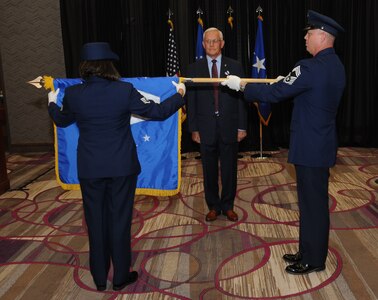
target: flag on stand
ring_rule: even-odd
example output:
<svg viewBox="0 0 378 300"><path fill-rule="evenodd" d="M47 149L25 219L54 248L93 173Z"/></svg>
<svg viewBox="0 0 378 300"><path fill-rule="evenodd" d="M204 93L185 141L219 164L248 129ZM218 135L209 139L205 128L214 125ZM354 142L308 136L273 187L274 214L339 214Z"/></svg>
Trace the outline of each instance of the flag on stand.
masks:
<svg viewBox="0 0 378 300"><path fill-rule="evenodd" d="M169 30L168 37L167 57L166 70L166 76L173 77L173 76L180 77L180 68L178 55L177 50L177 46L174 33L174 25L172 20L168 19ZM184 105L181 109L181 122L184 122L186 118L186 109Z"/></svg>
<svg viewBox="0 0 378 300"><path fill-rule="evenodd" d="M197 20L198 21L197 38L196 48L195 59L197 60L201 59L205 57L205 54L202 42L203 42L203 31L204 33L203 27L203 23L202 19L199 13L199 16Z"/></svg>
<svg viewBox="0 0 378 300"><path fill-rule="evenodd" d="M166 75L171 77L174 76L180 77L180 69L175 38L174 31L174 27L173 23L171 19L169 19L168 22L169 27L168 42L167 64L166 67Z"/></svg>
<svg viewBox="0 0 378 300"><path fill-rule="evenodd" d="M137 146L137 151L142 170L138 177L136 194L163 196L169 196L177 194L180 190L181 180L180 160L181 158L181 127L179 113L177 112L164 121L148 121L133 115L130 122L133 137ZM55 127L55 165L57 181L64 189L71 190L80 189L77 171L77 148L79 133L76 123L65 128ZM147 98L159 103L176 93L176 88L172 84L172 80L178 83L178 78L166 77L162 77L150 78L145 77L141 78L122 78L119 80L130 82L143 95ZM81 79L53 79L54 90L60 89L57 99L57 105L61 107L66 87L81 83Z"/></svg>
<svg viewBox="0 0 378 300"><path fill-rule="evenodd" d="M267 77L266 73L265 60L264 44L263 33L263 19L260 14L257 18L257 29L255 45L255 49L253 55L252 74L252 78L265 78ZM271 116L271 107L270 103L262 102L258 102L258 112L260 120L267 127Z"/></svg>

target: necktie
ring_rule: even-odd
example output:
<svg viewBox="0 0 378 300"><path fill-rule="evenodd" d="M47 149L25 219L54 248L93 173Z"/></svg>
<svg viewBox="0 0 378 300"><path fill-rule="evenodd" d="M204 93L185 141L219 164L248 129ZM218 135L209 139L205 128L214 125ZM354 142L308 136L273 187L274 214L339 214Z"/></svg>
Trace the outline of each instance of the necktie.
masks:
<svg viewBox="0 0 378 300"><path fill-rule="evenodd" d="M214 83L213 85L214 91L214 98L215 110L215 114L219 115L219 96L218 83ZM215 60L212 60L213 65L212 66L212 78L218 78L218 72L216 62L218 61L214 59Z"/></svg>

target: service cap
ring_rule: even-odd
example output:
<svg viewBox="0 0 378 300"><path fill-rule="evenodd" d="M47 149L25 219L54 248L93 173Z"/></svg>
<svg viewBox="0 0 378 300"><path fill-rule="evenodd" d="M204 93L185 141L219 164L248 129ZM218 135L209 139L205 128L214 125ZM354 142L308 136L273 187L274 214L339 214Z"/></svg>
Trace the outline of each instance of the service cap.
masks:
<svg viewBox="0 0 378 300"><path fill-rule="evenodd" d="M91 43L87 43L83 45L82 50L81 57L83 61L104 60L119 60L119 56L113 52L112 51L109 44L105 42L93 42Z"/></svg>
<svg viewBox="0 0 378 300"><path fill-rule="evenodd" d="M335 37L337 36L339 32L343 32L345 31L343 27L339 25L336 21L329 17L321 14L312 10L308 10L307 16L308 22L307 26L303 29L305 30L316 29L320 29L329 33Z"/></svg>

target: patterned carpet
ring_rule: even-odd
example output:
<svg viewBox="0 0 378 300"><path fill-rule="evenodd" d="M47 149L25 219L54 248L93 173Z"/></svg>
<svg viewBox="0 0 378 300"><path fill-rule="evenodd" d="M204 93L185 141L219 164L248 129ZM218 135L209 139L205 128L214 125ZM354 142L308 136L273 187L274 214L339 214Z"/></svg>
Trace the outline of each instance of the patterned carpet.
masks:
<svg viewBox="0 0 378 300"><path fill-rule="evenodd" d="M244 153L238 164L238 191L234 206L240 220L234 224L222 216L212 223L205 222L204 217L207 212L203 191L202 173L200 160L195 159L196 153L185 154L188 158L182 161L182 182L181 193L172 197L136 196L133 224L133 269L139 272L140 278L136 284L129 286L120 293L111 290L111 275L109 275L108 290L103 292L96 291L88 270L88 243L82 208L80 191L63 191L55 180L54 158L52 153L11 154L7 158L8 175L12 189L0 196L0 299L247 299L300 299L304 300L327 299L378 299L378 182L378 149L354 148L340 148L338 154L337 165L331 170L330 191L331 229L329 254L325 271L301 276L288 275L284 270L286 265L281 256L287 252L296 252L298 233L298 209L296 200L294 167L287 163L287 149L272 153L272 157L265 159L251 158L250 153Z"/></svg>

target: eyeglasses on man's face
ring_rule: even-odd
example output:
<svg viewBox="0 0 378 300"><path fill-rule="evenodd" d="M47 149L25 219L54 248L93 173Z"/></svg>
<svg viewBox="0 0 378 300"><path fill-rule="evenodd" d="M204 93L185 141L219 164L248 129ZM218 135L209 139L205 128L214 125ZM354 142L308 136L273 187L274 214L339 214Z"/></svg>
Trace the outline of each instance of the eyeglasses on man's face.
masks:
<svg viewBox="0 0 378 300"><path fill-rule="evenodd" d="M222 39L215 39L209 40L210 39L206 40L205 39L205 43L209 45L216 44L222 41L220 40Z"/></svg>

